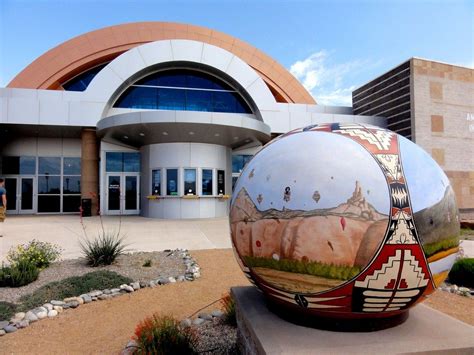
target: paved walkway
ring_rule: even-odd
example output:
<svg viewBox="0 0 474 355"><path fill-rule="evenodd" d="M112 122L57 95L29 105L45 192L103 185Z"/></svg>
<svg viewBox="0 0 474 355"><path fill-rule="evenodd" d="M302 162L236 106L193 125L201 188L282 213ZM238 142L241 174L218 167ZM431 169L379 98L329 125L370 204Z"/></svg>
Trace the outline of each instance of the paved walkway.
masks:
<svg viewBox="0 0 474 355"><path fill-rule="evenodd" d="M125 237L125 241L130 251L157 251L176 248L185 248L190 250L231 248L228 218L223 218L192 220L166 220L152 219L136 216L103 216L102 220L105 231L118 231L121 223L120 231ZM8 216L4 224L0 223L0 234L4 234L0 241L0 262L4 260L9 249L13 246L30 241L35 238L39 240L55 243L65 249L61 256L65 259L80 257L81 253L79 242L84 236L84 231L79 216L63 215L61 216ZM99 217L84 218L85 231L88 237L93 238L97 236L102 227Z"/></svg>

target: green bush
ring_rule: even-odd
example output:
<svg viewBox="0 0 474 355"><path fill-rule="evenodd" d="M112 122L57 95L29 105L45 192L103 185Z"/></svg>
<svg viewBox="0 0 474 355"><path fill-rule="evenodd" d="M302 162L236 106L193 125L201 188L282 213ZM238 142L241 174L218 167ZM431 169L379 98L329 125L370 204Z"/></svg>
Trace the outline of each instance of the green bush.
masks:
<svg viewBox="0 0 474 355"><path fill-rule="evenodd" d="M139 346L134 353L137 354L194 354L196 353L195 349L197 342L194 332L189 328L181 328L177 320L171 317L154 315L152 317L148 317L137 325L134 338Z"/></svg>
<svg viewBox="0 0 474 355"><path fill-rule="evenodd" d="M20 287L29 284L37 279L40 271L35 264L35 263L27 259L21 259L14 264L10 266L6 266L2 265L0 269L0 287Z"/></svg>
<svg viewBox="0 0 474 355"><path fill-rule="evenodd" d="M103 270L96 271L80 276L71 277L44 285L31 294L21 297L22 309L30 309L41 305L48 301L56 299L59 300L69 297L77 296L95 290L100 290L110 288L118 287L122 284L128 284L134 281L130 279L111 271Z"/></svg>
<svg viewBox="0 0 474 355"><path fill-rule="evenodd" d="M229 294L226 294L221 300L221 304L224 310L224 316L223 318L225 322L226 323L230 325L235 326L237 325L236 316L235 301L233 297Z"/></svg>
<svg viewBox="0 0 474 355"><path fill-rule="evenodd" d="M0 301L0 321L3 320L8 320L15 314L16 310L16 305L14 305L14 304L2 301Z"/></svg>
<svg viewBox="0 0 474 355"><path fill-rule="evenodd" d="M318 262L284 259L276 260L271 258L245 256L243 258L245 263L249 267L262 267L282 271L305 274L323 277L332 279L347 280L352 278L359 274L361 270L358 266L349 266L329 264Z"/></svg>
<svg viewBox="0 0 474 355"><path fill-rule="evenodd" d="M450 271L448 277L450 282L455 284L459 286L469 287L474 288L474 258L463 258L456 261Z"/></svg>
<svg viewBox="0 0 474 355"><path fill-rule="evenodd" d="M20 262L24 260L33 262L38 268L43 269L49 266L53 262L59 260L61 253L62 249L57 245L46 242L42 242L35 239L26 244L19 245L15 248L11 248L7 255L7 260L13 265Z"/></svg>
<svg viewBox="0 0 474 355"><path fill-rule="evenodd" d="M119 233L109 232L104 231L94 240L84 239L80 244L83 254L87 261L88 265L95 267L102 265L111 265L119 255L123 254L125 247L126 247L123 242L124 240Z"/></svg>

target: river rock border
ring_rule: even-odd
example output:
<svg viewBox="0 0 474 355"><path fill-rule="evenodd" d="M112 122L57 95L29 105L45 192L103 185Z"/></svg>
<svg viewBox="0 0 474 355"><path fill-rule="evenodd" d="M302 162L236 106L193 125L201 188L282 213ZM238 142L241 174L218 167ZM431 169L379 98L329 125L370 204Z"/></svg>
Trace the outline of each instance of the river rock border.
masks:
<svg viewBox="0 0 474 355"><path fill-rule="evenodd" d="M83 304L109 299L134 292L142 288L151 287L151 288L172 283L188 281L193 281L201 276L200 272L200 268L195 259L190 255L188 250L184 249L178 249L172 250L168 249L163 251L170 256L178 256L182 258L183 263L186 267L185 273L176 277L160 278L146 282L135 281L129 284L121 284L118 288L99 290L95 290L75 297L71 297L60 300L51 300L39 307L37 307L26 312L18 312L8 321L0 321L0 336L15 332L19 329L28 327L30 324L43 319L55 317L66 309L76 308Z"/></svg>

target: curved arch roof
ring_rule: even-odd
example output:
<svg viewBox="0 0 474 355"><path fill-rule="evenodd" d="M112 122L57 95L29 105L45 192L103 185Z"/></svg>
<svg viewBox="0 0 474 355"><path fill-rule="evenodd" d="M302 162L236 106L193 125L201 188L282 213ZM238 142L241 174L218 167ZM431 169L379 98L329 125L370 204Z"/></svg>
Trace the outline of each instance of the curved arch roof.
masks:
<svg viewBox="0 0 474 355"><path fill-rule="evenodd" d="M261 51L245 42L224 33L199 26L164 22L139 22L112 26L86 33L61 44L39 57L16 76L6 87L14 88L51 89L61 89L61 84L78 74L94 66L111 60L126 51L142 44L159 40L176 39L186 39L199 41L220 47L238 56L257 72L271 89L275 96L280 96L282 100L290 103L315 104L315 100L301 84L283 66Z"/></svg>

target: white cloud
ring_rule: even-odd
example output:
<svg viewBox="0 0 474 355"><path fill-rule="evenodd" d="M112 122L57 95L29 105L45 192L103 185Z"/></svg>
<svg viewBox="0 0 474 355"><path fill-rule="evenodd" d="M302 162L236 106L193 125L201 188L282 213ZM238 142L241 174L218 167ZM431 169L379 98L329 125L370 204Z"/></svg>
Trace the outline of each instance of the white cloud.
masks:
<svg viewBox="0 0 474 355"><path fill-rule="evenodd" d="M290 66L290 71L303 85L313 96L319 104L328 105L336 105L351 106L352 102L352 92L356 86L347 84L347 78L363 69L367 66L367 62L358 60L337 64L330 63L331 56L325 49L314 53L302 60L297 61Z"/></svg>

